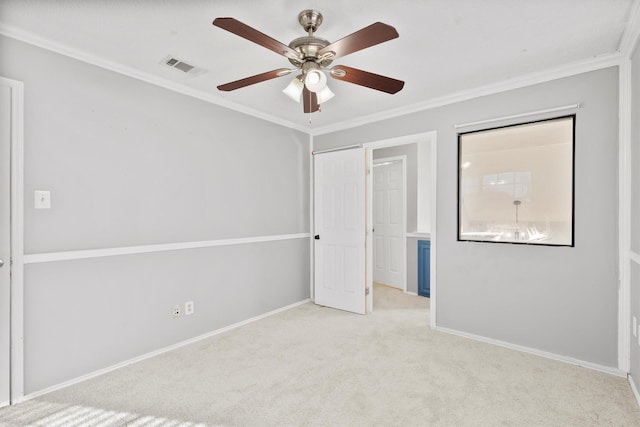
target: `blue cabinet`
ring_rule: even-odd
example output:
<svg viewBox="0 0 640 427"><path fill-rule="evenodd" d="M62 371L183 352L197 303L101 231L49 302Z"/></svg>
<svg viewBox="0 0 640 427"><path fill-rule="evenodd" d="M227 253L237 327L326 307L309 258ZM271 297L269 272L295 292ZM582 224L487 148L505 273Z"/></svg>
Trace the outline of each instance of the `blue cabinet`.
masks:
<svg viewBox="0 0 640 427"><path fill-rule="evenodd" d="M418 295L426 297L430 297L430 241L424 240L419 240L418 242Z"/></svg>

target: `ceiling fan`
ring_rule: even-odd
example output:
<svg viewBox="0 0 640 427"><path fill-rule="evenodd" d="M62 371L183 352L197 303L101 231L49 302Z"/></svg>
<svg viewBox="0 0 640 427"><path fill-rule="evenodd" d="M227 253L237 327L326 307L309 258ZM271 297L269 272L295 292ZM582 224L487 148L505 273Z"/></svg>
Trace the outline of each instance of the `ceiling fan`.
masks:
<svg viewBox="0 0 640 427"><path fill-rule="evenodd" d="M247 25L233 18L227 17L217 18L213 21L214 25L262 46L286 57L295 68L281 68L217 86L218 90L231 91L261 82L288 75L297 70L301 71L283 91L287 95L299 103L302 95L304 113L311 113L320 110L320 105L334 96L327 86L326 70L330 76L336 79L392 94L396 93L404 87L404 81L341 65L337 65L327 69L334 59L400 37L394 27L380 22L376 22L333 43L313 35L323 21L322 13L314 10L303 10L298 17L298 21L308 35L295 39L286 45Z"/></svg>

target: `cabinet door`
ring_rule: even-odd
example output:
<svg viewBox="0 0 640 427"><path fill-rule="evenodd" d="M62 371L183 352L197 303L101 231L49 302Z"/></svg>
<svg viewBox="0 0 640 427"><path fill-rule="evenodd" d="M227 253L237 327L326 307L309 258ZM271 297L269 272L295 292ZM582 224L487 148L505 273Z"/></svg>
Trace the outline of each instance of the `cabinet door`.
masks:
<svg viewBox="0 0 640 427"><path fill-rule="evenodd" d="M418 243L418 294L421 296L430 297L430 241L420 240Z"/></svg>

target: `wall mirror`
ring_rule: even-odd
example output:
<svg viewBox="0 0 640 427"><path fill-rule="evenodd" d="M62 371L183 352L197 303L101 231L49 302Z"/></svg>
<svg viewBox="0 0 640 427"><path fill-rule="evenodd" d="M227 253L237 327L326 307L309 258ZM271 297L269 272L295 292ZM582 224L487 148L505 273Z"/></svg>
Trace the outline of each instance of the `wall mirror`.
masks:
<svg viewBox="0 0 640 427"><path fill-rule="evenodd" d="M574 206L574 163L575 115L528 123L458 134L458 240L545 245L574 246L573 210Z"/></svg>

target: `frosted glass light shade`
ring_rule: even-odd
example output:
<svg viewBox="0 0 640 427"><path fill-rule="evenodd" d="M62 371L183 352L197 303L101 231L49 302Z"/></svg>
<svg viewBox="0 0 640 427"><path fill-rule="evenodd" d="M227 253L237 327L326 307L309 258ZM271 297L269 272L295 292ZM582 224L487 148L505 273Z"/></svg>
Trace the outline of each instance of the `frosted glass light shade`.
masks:
<svg viewBox="0 0 640 427"><path fill-rule="evenodd" d="M326 87L320 91L316 93L318 102L320 104L322 104L327 101L334 97L335 94L332 92L328 86L324 86Z"/></svg>
<svg viewBox="0 0 640 427"><path fill-rule="evenodd" d="M326 75L320 70L312 70L307 73L305 79L305 85L309 91L314 92L318 92L326 88L326 84L327 80Z"/></svg>
<svg viewBox="0 0 640 427"><path fill-rule="evenodd" d="M293 100L299 104L304 85L302 81L296 77L293 79L285 89L282 91Z"/></svg>

